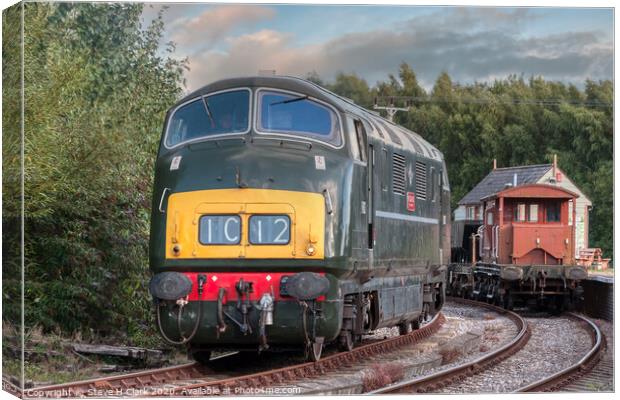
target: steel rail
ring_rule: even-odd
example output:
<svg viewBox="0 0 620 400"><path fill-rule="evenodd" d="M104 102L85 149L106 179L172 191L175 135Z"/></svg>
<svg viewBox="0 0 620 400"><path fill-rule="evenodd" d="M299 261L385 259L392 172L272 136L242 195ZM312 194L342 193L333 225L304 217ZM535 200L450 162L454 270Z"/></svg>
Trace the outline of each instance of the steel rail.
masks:
<svg viewBox="0 0 620 400"><path fill-rule="evenodd" d="M527 323L522 317L515 313L496 306L471 300L449 297L448 300L459 303L477 306L487 308L506 316L514 322L519 330L516 336L509 342L497 349L474 360L425 376L415 378L402 382L390 385L367 393L368 394L420 393L431 392L457 381L477 374L493 366L503 360L509 357L521 349L528 341L531 335L530 329Z"/></svg>
<svg viewBox="0 0 620 400"><path fill-rule="evenodd" d="M24 389L23 393L25 398L32 397L48 397L52 398L92 396L99 392L109 391L109 393L126 390L140 386L138 385L147 386L151 384L163 382L167 379L178 379L195 377L204 375L204 371L200 371L201 366L197 363L193 362L185 364L131 373L100 378L96 378L79 381L53 385L36 387Z"/></svg>
<svg viewBox="0 0 620 400"><path fill-rule="evenodd" d="M113 393L139 387L162 383L174 379L189 379L197 377L204 377L206 372L207 368L195 362L185 364L130 373L100 378L96 378L60 384L51 385L28 388L23 390L24 397L47 397L51 398L70 397L78 397L92 395L106 391ZM223 359L237 353L232 353L213 358L215 359Z"/></svg>
<svg viewBox="0 0 620 400"><path fill-rule="evenodd" d="M166 395L177 396L232 395L236 388L262 388L275 384L279 384L296 379L310 377L324 374L328 372L348 367L353 364L384 352L393 351L400 347L416 343L430 336L438 331L445 322L445 316L439 312L428 324L407 334L363 345L346 352L337 353L323 358L316 362L308 362L288 367L248 375L201 383L179 386L166 393Z"/></svg>
<svg viewBox="0 0 620 400"><path fill-rule="evenodd" d="M586 317L572 313L566 313L571 317L586 323L593 345L591 349L579 361L572 365L547 377L527 385L516 390L516 392L543 392L556 391L581 376L588 372L597 364L601 357L602 351L605 347L605 342L603 334L597 325Z"/></svg>

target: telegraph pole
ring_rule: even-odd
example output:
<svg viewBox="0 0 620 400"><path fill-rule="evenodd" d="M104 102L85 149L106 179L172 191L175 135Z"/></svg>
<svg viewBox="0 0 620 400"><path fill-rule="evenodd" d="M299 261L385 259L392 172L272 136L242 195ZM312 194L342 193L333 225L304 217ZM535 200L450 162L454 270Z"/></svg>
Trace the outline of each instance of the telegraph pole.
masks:
<svg viewBox="0 0 620 400"><path fill-rule="evenodd" d="M407 107L395 107L393 99L394 98L390 98L390 104L387 106L378 106L377 102L377 98L375 98L373 109L378 110L385 110L387 113L387 117L390 122L393 122L393 118L395 114L399 111L403 111L407 112L410 108L408 100L407 102Z"/></svg>

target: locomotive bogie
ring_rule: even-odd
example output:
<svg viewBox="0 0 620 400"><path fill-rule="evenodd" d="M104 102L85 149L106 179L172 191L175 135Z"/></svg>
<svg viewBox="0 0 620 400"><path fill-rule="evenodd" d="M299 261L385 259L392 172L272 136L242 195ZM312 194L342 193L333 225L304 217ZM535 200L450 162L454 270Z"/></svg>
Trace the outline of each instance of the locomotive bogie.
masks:
<svg viewBox="0 0 620 400"><path fill-rule="evenodd" d="M515 305L528 306L533 305L539 308L549 308L560 310L576 306L581 300L584 291L579 282L588 274L584 267L573 265L569 266L557 265L506 265L478 263L474 266L459 264L451 264L448 269L448 286L450 295L490 302L512 309Z"/></svg>
<svg viewBox="0 0 620 400"><path fill-rule="evenodd" d="M203 309L198 332L192 340L192 344L211 350L245 350L256 351L259 341L258 327L260 326L260 312L251 312L248 317L247 323L251 331L243 332L230 318L226 316L226 329L220 330L217 319L217 302L209 302L205 301L202 305ZM306 337L301 321L303 310L302 306L294 301L279 301L274 304L272 324L267 327L266 331L267 343L276 348L299 348L303 344ZM315 329L314 334L318 337L323 337L327 341L335 340L340 331L342 318L342 301L325 301L320 303L319 308L321 316L317 321L316 327L312 327L313 321L308 316L308 330ZM180 340L177 322L177 307L171 304L163 306L162 315L162 328L172 340ZM184 312L181 324L182 332L186 334L192 331L198 314L199 302L190 302ZM236 319L236 304L229 303L224 306L224 312Z"/></svg>

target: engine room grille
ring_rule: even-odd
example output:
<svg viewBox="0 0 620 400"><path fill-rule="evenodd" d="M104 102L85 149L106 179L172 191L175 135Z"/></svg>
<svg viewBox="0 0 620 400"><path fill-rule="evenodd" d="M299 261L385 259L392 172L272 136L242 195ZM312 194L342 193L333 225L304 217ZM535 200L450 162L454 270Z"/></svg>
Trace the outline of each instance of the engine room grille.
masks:
<svg viewBox="0 0 620 400"><path fill-rule="evenodd" d="M423 200L426 200L427 196L427 167L425 163L416 160L415 174L416 190L416 198Z"/></svg>
<svg viewBox="0 0 620 400"><path fill-rule="evenodd" d="M393 168L392 172L393 182L393 191L395 194L404 195L406 190L405 183L405 175L406 162L405 157L399 154L395 153L393 155Z"/></svg>

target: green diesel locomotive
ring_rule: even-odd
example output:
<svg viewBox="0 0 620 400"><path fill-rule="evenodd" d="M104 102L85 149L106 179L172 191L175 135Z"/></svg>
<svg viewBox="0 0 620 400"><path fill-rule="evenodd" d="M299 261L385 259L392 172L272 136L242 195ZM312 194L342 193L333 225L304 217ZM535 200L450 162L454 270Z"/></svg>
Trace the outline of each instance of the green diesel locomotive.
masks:
<svg viewBox="0 0 620 400"><path fill-rule="evenodd" d="M313 83L293 77L258 77L226 79L207 85L183 98L167 114L156 163L150 238L151 293L155 303L157 323L163 337L173 344L185 344L195 360L207 361L212 350L268 350L304 349L311 360L319 359L324 344L336 342L342 350L350 350L364 334L381 327L398 326L404 334L439 311L444 301L445 265L450 261L450 190L442 154L418 135L394 124Z"/></svg>

